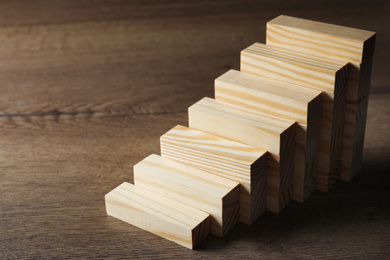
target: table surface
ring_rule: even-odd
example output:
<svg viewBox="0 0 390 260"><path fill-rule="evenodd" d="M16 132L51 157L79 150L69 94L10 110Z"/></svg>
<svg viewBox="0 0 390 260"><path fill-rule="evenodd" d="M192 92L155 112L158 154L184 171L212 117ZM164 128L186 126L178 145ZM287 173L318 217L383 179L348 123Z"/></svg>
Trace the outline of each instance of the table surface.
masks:
<svg viewBox="0 0 390 260"><path fill-rule="evenodd" d="M294 1L124 1L75 1L27 1L0 1L0 259L81 258L190 258L235 259L239 257L273 259L318 259L341 258L390 259L390 71L389 57L390 35L390 8L389 1ZM132 166L153 152L159 154L159 136L177 124L187 125L187 107L205 96L213 97L213 80L231 68L239 69L239 52L254 42L265 42L265 23L280 14L284 14L378 32L372 75L365 142L363 168L352 183L341 182L327 193L316 192L304 203L293 202L279 215L266 213L250 226L240 224L222 239L211 235L195 250L190 250L106 215L103 196L124 181L133 182Z"/></svg>

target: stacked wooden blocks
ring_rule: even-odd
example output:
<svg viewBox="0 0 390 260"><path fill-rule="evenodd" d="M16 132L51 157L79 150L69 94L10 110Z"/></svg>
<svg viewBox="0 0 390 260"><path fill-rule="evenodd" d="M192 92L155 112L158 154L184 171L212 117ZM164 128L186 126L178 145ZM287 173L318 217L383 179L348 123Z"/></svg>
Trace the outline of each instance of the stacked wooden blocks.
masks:
<svg viewBox="0 0 390 260"><path fill-rule="evenodd" d="M252 109L283 118L289 119L297 122L296 127L295 154L295 163L293 177L293 199L302 202L316 189L316 180L318 153L321 119L321 92L313 89L302 87L284 82L247 73L231 70L226 73L215 80L215 99L224 101Z"/></svg>
<svg viewBox="0 0 390 260"><path fill-rule="evenodd" d="M267 44L256 43L241 51L241 71L230 70L215 80L215 99L204 98L188 108L189 127L177 126L160 137L161 156L151 155L134 166L134 185L125 182L106 195L107 214L122 220L189 248L193 248L211 233L222 237L240 221L250 226L265 210L278 213L292 200L304 202L314 190L328 191L339 179L351 181L361 167L372 60L375 42L375 33L367 31L290 17L281 15L267 23Z"/></svg>
<svg viewBox="0 0 390 260"><path fill-rule="evenodd" d="M256 43L241 52L241 69L242 71L287 82L322 91L322 107L321 132L319 151L319 165L317 177L317 188L325 192L329 186L334 184L338 179L341 166L341 138L344 125L345 102L347 75L347 63L324 59L315 58L310 55L300 53L258 43Z"/></svg>
<svg viewBox="0 0 390 260"><path fill-rule="evenodd" d="M273 46L307 54L315 57L335 60L348 63L349 76L347 85L345 123L342 139L342 148L341 179L348 181L352 180L356 174L360 171L362 164L363 147L370 85L372 62L375 45L376 35L374 32L345 27L312 21L282 15L267 23L267 28L266 41L267 45Z"/></svg>

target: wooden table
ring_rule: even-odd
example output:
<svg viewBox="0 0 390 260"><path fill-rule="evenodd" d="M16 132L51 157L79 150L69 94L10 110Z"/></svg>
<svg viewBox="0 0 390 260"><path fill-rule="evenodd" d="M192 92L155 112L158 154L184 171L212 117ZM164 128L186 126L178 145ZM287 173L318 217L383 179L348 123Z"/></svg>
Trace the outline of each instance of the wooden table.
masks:
<svg viewBox="0 0 390 260"><path fill-rule="evenodd" d="M311 1L163 1L48 1L16 1L0 1L0 259L83 258L139 258L282 259L352 258L375 259L389 259L390 249L390 66L389 60L390 32L390 7L387 1ZM124 181L133 182L132 166L151 153L159 153L159 136L177 124L187 124L187 107L205 96L213 97L213 80L230 68L239 69L239 52L254 42L265 40L265 23L280 14L284 14L370 30L378 32L372 76L363 169L352 183L340 183L328 193L316 192L306 203L292 203L279 215L265 213L252 227L240 224L224 238L209 236L197 250L189 250L106 215L103 195Z"/></svg>

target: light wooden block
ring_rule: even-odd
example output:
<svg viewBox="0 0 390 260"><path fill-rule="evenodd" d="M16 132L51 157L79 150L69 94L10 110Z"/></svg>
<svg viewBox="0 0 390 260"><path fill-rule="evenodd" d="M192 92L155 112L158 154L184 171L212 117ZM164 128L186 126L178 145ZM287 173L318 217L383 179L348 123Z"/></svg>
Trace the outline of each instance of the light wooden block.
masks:
<svg viewBox="0 0 390 260"><path fill-rule="evenodd" d="M347 62L349 62L349 77L347 85L347 105L345 120L350 120L344 131L343 138L342 162L341 179L349 181L360 171L362 163L362 154L364 139L365 124L366 120L367 108L365 104L369 94L372 62L376 38L376 33L369 31L319 22L287 16L281 15L267 23L267 44L309 54L315 56ZM359 111L360 114L352 115L350 111Z"/></svg>
<svg viewBox="0 0 390 260"><path fill-rule="evenodd" d="M313 58L312 56L258 43L255 43L241 52L241 71L275 79L322 91L322 107L321 130L319 153L319 166L317 176L317 189L323 191L327 191L329 187L335 184L340 177L341 164L342 136L344 124L346 85L348 73L347 62L331 61L319 58Z"/></svg>
<svg viewBox="0 0 390 260"><path fill-rule="evenodd" d="M198 245L203 239L207 237L210 232L210 221L209 214L178 202L150 192L146 190L128 183L124 182L112 191L105 195L106 210L108 215L112 216L133 225L179 244L188 248L192 249Z"/></svg>
<svg viewBox="0 0 390 260"><path fill-rule="evenodd" d="M233 141L210 134L197 130L178 125L163 135L160 139L162 157L174 160L201 169L219 176L227 178L240 183L240 221L246 224L251 224L265 211L266 205L267 163L267 152L261 149Z"/></svg>
<svg viewBox="0 0 390 260"><path fill-rule="evenodd" d="M134 179L135 185L144 188L153 192L206 212L211 215L211 232L216 235L223 236L232 228L236 225L239 220L239 183L233 181L175 161L155 155L151 155L146 158L134 166Z"/></svg>
<svg viewBox="0 0 390 260"><path fill-rule="evenodd" d="M292 181L294 166L295 132L295 121L284 119L260 112L234 105L229 103L208 98L204 98L189 108L189 127L196 129L256 147L265 150L269 151L268 170L267 199L267 210L278 214L289 202L292 194Z"/></svg>
<svg viewBox="0 0 390 260"><path fill-rule="evenodd" d="M336 25L288 16L282 15L272 20L267 23L267 27L266 44L276 46L311 55L345 62L350 62L351 67L357 68L352 71L348 85L347 101L356 103L368 96L369 90L369 81L364 83L359 81L369 79L371 72L372 57L374 52L376 36L375 32Z"/></svg>
<svg viewBox="0 0 390 260"><path fill-rule="evenodd" d="M215 80L215 99L224 101L258 111L297 121L296 128L296 142L295 163L293 193L293 199L302 203L316 188L317 162L320 133L321 117L321 91L311 89L277 80L272 79L234 70L230 70Z"/></svg>

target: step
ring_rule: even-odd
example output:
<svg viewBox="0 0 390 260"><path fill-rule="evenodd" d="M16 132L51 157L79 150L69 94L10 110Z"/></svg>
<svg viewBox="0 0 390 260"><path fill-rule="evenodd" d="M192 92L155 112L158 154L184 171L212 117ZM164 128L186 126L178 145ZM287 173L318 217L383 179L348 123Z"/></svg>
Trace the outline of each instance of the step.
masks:
<svg viewBox="0 0 390 260"><path fill-rule="evenodd" d="M160 139L162 157L174 160L232 180L240 183L240 221L246 224L251 224L265 211L266 205L267 165L268 153L264 150L223 138L197 130L178 125L167 132Z"/></svg>
<svg viewBox="0 0 390 260"><path fill-rule="evenodd" d="M211 215L211 232L218 236L223 236L239 222L239 183L172 160L153 154L140 161L134 167L134 179L135 185L146 189L152 192L166 197L206 212Z"/></svg>
<svg viewBox="0 0 390 260"><path fill-rule="evenodd" d="M208 236L210 232L210 217L207 213L157 194L149 192L149 191L126 182L124 182L107 194L105 196L106 210L108 215L112 216L147 231L191 249L195 248L198 244Z"/></svg>
<svg viewBox="0 0 390 260"><path fill-rule="evenodd" d="M375 47L376 36L375 32L347 27L293 17L284 15L280 15L267 23L266 41L267 45L279 47L297 52L305 53L314 57L318 57L346 62L350 62L352 66L356 68L353 72L351 79L355 79L352 84L348 84L347 99L349 103L356 103L368 96L369 90L369 84L358 84L362 80L370 78L371 65ZM359 73L361 66L367 68L362 71L363 73L359 80Z"/></svg>

